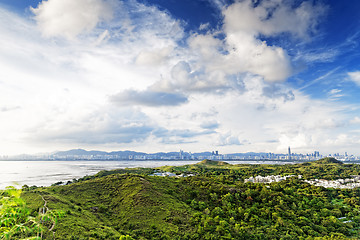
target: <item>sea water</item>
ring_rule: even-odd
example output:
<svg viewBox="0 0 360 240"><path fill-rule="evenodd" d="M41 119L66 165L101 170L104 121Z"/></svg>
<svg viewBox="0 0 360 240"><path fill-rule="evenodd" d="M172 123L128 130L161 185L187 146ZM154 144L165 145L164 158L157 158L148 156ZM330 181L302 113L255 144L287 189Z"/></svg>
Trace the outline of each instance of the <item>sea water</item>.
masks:
<svg viewBox="0 0 360 240"><path fill-rule="evenodd" d="M5 189L6 186L15 186L19 188L24 185L48 186L60 181L65 182L80 178L87 175L92 175L97 173L102 170L109 170L125 168L131 168L138 167L151 168L163 166L176 166L199 163L199 160L144 160L140 161L130 160L124 161L0 161L0 189ZM290 163L292 162L258 161L227 161L232 164L283 164Z"/></svg>

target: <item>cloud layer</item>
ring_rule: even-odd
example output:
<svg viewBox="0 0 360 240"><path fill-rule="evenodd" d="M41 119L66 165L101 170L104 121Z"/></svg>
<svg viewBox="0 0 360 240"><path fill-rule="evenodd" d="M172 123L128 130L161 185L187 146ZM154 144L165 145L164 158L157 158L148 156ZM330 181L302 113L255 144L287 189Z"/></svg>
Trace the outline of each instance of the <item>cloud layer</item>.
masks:
<svg viewBox="0 0 360 240"><path fill-rule="evenodd" d="M156 107L163 106L174 106L182 104L187 102L189 100L181 94L169 93L163 92L143 91L141 92L133 90L126 90L115 95L111 97L111 101L119 105L126 106L135 106L139 105Z"/></svg>
<svg viewBox="0 0 360 240"><path fill-rule="evenodd" d="M0 142L3 146L7 146L6 154L18 153L19 150L31 153L78 147L108 150L131 149L151 152L184 149L191 151L205 151L215 149L225 152L260 151L283 152L289 145L300 151L329 150L341 143L348 147L356 144L359 133L350 132L359 119L344 114L342 106L323 100L315 100L285 81L295 74L294 61L298 56L291 55L285 45L273 39L285 36L290 43L299 41L305 44L310 40L327 8L307 0L296 6L287 1L275 0L263 1L254 5L251 0L239 1L227 6L221 1L211 1L218 8L224 24L215 27L204 24L199 32L186 32L183 21L175 18L168 12L135 1L97 0L50 0L42 2L32 10L33 16L27 18L19 16L5 9L0 9L0 31L4 37L0 38L0 85L4 92L0 97L0 130L4 137ZM352 72L348 75L352 81L357 82L357 72ZM332 97L339 92L334 89L327 91Z"/></svg>

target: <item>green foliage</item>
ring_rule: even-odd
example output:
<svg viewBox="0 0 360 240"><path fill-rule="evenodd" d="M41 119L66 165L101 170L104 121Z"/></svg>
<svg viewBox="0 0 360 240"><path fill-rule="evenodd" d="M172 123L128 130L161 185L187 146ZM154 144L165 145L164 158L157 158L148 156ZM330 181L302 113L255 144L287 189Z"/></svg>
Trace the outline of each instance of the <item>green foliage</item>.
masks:
<svg viewBox="0 0 360 240"><path fill-rule="evenodd" d="M319 160L312 162L312 164L342 164L344 163L340 161L335 159L335 158L330 157L326 157L324 158L323 158Z"/></svg>
<svg viewBox="0 0 360 240"><path fill-rule="evenodd" d="M331 180L339 178L349 178L353 175L360 175L360 164L345 164L333 158L324 158L316 161L297 164L274 165L262 164L255 165L245 164L232 165L219 161L215 161L205 160L197 164L192 165L178 166L173 167L169 166L156 168L160 170L172 172L178 174L199 174L207 176L222 176L221 179L230 183L236 181L242 181L246 178L259 175L263 176L270 175L302 175L303 179L315 179L313 178Z"/></svg>
<svg viewBox="0 0 360 240"><path fill-rule="evenodd" d="M328 189L307 184L296 178L291 178L285 181L265 185L263 184L243 183L243 179L254 176L301 174L306 178L322 178L331 179L359 174L360 170L359 165L340 164L327 160L305 164L283 165L232 165L209 161L204 161L199 164L175 167L163 167L158 169L177 173L196 174L195 176L178 178L147 176L156 169L133 169L106 171L74 181L70 184L23 191L23 198L27 201L30 214L37 215L37 209L43 207L46 199L48 208L67 213L60 218L55 214L57 222L52 231L56 234L57 239L208 239L341 239L356 238L360 232L360 189ZM43 239L52 239L53 232L44 230ZM47 228L52 226L54 219L43 219Z"/></svg>
<svg viewBox="0 0 360 240"><path fill-rule="evenodd" d="M7 187L5 191L1 191L0 200L0 239L43 239L43 234L46 232L54 235L53 229L58 221L64 214L60 211L50 210L46 205L46 201L43 203L44 198L39 195L36 199L42 204L42 207L31 210L27 205L25 201L22 197L22 190L11 187ZM27 186L22 188L29 191ZM40 209L38 212L34 210Z"/></svg>
<svg viewBox="0 0 360 240"><path fill-rule="evenodd" d="M124 235L120 236L119 240L134 240L131 236L127 235Z"/></svg>
<svg viewBox="0 0 360 240"><path fill-rule="evenodd" d="M34 217L30 216L30 212L21 196L21 191L13 187L7 187L6 190L1 192L0 199L0 239L39 239L36 237L40 231L40 225Z"/></svg>

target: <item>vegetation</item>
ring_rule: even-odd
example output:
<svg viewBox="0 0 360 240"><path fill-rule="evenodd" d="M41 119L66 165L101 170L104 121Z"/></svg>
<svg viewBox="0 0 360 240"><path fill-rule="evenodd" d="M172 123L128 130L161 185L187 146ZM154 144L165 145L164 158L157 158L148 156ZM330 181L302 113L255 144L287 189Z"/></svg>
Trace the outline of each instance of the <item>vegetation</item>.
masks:
<svg viewBox="0 0 360 240"><path fill-rule="evenodd" d="M234 165L206 160L198 164L176 167L163 167L155 169L134 169L103 171L94 176L88 176L78 180L74 180L71 184L31 189L26 187L22 194L22 198L28 205L17 204L26 210L21 219L11 226L23 224L31 229L19 237L36 236L37 232L42 231L42 239L107 239L350 239L357 239L360 234L360 189L328 189L308 184L294 177L282 182L267 184L244 183L243 179L251 176L282 175L300 174L309 179L316 178L333 179L341 177L346 178L360 173L359 165L341 164L330 159L324 159L316 162L291 165ZM51 219L47 224L37 221L32 226L29 220L38 217L38 210L44 207L44 200L48 209L64 212L52 229ZM155 171L169 171L179 174L195 174L190 177L166 177L148 176Z"/></svg>
<svg viewBox="0 0 360 240"><path fill-rule="evenodd" d="M51 233L57 222L58 217L61 217L61 212L49 210L46 206L47 203L44 199L43 206L39 208L39 213L31 215L31 211L26 205L25 201L21 197L21 190L17 189L13 187L8 187L6 190L1 192L0 201L0 239L42 239L43 234L44 230Z"/></svg>
<svg viewBox="0 0 360 240"><path fill-rule="evenodd" d="M206 176L222 176L230 181L234 181L238 180L242 181L251 176L283 175L302 175L303 179L321 179L332 180L340 178L349 178L353 175L360 175L360 164L345 164L333 158L325 158L311 162L307 162L300 164L272 165L266 164L259 164L255 165L247 164L243 164L233 165L215 161L205 160L197 164L181 166L168 166L157 168L161 170L172 172L177 174L188 173L194 173Z"/></svg>

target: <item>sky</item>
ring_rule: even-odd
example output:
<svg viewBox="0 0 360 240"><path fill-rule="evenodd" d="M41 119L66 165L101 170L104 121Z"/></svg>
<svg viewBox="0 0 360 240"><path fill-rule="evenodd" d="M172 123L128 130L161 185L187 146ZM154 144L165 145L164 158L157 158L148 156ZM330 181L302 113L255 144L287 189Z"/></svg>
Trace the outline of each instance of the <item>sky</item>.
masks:
<svg viewBox="0 0 360 240"><path fill-rule="evenodd" d="M360 2L356 0L339 1L335 0L310 1L267 0L48 0L0 0L0 155L31 154L78 148L108 151L130 150L148 152L188 151L197 152L217 150L221 153L252 152L286 153L289 146L295 153L310 153L318 150L322 154L344 153L360 155Z"/></svg>

